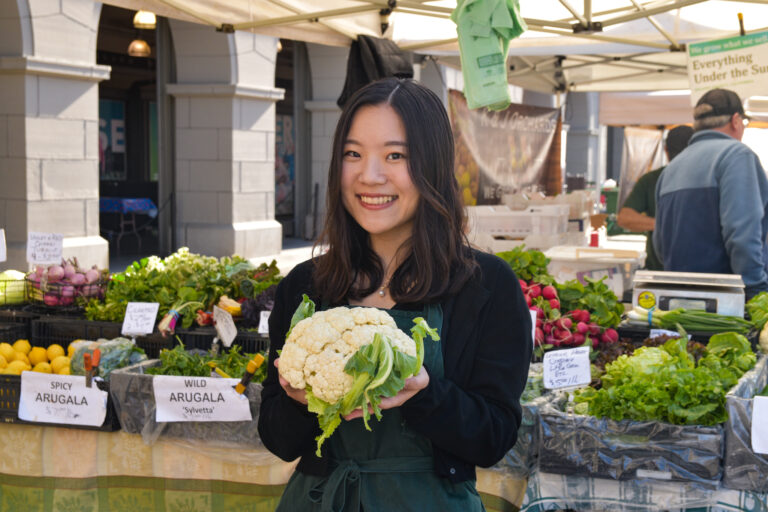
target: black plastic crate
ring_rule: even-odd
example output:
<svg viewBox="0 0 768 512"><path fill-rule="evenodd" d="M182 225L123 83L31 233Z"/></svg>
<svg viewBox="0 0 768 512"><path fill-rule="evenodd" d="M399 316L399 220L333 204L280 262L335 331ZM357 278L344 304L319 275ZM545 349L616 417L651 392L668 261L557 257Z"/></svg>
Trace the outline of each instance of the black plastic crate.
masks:
<svg viewBox="0 0 768 512"><path fill-rule="evenodd" d="M12 344L19 339L28 339L29 335L29 331L28 327L22 324L14 323L0 323L0 343L4 342Z"/></svg>
<svg viewBox="0 0 768 512"><path fill-rule="evenodd" d="M66 317L48 316L39 318L33 321L30 342L34 345L46 347L56 343L66 348L71 342L79 339L84 340L95 341L101 338L113 339L121 336L122 324L110 322L92 321L82 319ZM174 336L164 337L157 331L149 335L135 337L136 345L144 350L149 359L157 358L161 349L166 348L171 348L177 343Z"/></svg>
<svg viewBox="0 0 768 512"><path fill-rule="evenodd" d="M103 424L97 427L90 426L72 425L57 423L53 423L31 422L22 420L18 418L18 409L21 390L21 376L13 375L0 375L0 421L7 423L16 423L34 425L43 425L112 432L120 429L120 425L111 396L108 396L106 414ZM109 391L109 387L108 383L101 381L95 381L95 384L103 391Z"/></svg>
<svg viewBox="0 0 768 512"><path fill-rule="evenodd" d="M27 339L31 336L31 324L33 320L38 318L40 314L26 310L25 307L21 307L17 308L13 307L0 308L0 323L5 324L14 324L23 326L23 331L20 337Z"/></svg>
<svg viewBox="0 0 768 512"><path fill-rule="evenodd" d="M214 327L200 327L195 329L178 331L177 333L187 349L196 349L207 350L211 348L212 342L217 335L216 331ZM241 346L241 353L253 353L265 351L269 349L269 338L255 331L238 330L237 335L233 341L233 345Z"/></svg>
<svg viewBox="0 0 768 512"><path fill-rule="evenodd" d="M625 322L621 324L616 328L620 338L628 338L634 342L641 343L650 336L651 327L634 325ZM687 331L693 341L697 341L706 345L712 335L717 334L713 332L697 331ZM759 331L753 330L744 335L750 342L754 351L758 345Z"/></svg>

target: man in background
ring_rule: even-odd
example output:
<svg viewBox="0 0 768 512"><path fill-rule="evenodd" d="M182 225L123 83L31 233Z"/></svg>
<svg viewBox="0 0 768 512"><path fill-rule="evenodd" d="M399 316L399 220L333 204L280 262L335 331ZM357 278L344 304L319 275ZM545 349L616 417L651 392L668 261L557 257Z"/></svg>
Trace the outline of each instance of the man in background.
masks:
<svg viewBox="0 0 768 512"><path fill-rule="evenodd" d="M658 180L665 166L646 173L639 178L620 210L616 220L618 225L626 230L638 233L645 232L647 237L645 268L649 270L663 270L664 268L654 249L652 235L655 225L656 208L655 191ZM690 126L681 125L670 130L667 135L664 147L668 161L672 161L688 144L694 130Z"/></svg>
<svg viewBox="0 0 768 512"><path fill-rule="evenodd" d="M726 89L712 89L700 98L694 110L694 133L687 148L670 163L659 179L656 191L657 215L653 238L654 246L667 271L677 271L740 274L744 283L747 300L761 291L768 291L768 247L766 243L768 232L768 180L757 155L741 142L748 120L738 94Z"/></svg>

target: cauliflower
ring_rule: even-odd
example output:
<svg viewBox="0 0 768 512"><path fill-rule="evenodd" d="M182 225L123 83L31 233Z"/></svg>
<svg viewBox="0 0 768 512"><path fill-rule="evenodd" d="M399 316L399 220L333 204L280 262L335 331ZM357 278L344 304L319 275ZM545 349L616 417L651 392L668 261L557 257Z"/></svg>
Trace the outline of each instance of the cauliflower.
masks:
<svg viewBox="0 0 768 512"><path fill-rule="evenodd" d="M341 417L358 408L362 408L365 427L369 430L369 405L378 419L382 417L378 405L383 397L393 396L403 388L406 379L419 371L423 361L423 340L428 334L434 340L439 339L436 331L430 328L422 318L415 319L412 331L413 339L401 331L387 311L364 307L339 307L315 313L313 302L306 296L292 318L291 327L280 355L279 373L293 388L306 389L309 410L318 414L322 434L317 437L319 457L322 443L340 423Z"/></svg>
<svg viewBox="0 0 768 512"><path fill-rule="evenodd" d="M303 389L309 385L317 398L329 403L335 403L351 390L354 378L343 371L346 363L359 348L372 343L376 333L387 336L392 344L401 351L416 358L416 343L398 328L390 315L384 311L373 308L359 307L338 307L325 311L318 312L296 324L287 338L280 357L280 373L294 388Z"/></svg>

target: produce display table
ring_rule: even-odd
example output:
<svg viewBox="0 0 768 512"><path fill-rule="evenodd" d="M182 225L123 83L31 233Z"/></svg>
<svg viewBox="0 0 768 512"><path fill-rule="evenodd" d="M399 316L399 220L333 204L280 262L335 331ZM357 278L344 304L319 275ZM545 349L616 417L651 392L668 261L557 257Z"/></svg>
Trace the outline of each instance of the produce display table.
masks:
<svg viewBox="0 0 768 512"><path fill-rule="evenodd" d="M710 511L714 512L731 511L768 512L768 495L722 488L714 490L701 488L691 484L650 480L627 480L623 481L537 472L529 478L525 497L521 510L527 512L537 512L562 509L646 512L662 510L695 510L699 512Z"/></svg>
<svg viewBox="0 0 768 512"><path fill-rule="evenodd" d="M274 510L296 463L282 462L263 448L246 449L162 439L152 445L145 444L140 435L120 431L111 433L67 428L12 424L0 424L0 510L34 512L100 512L173 511L196 512L231 511L266 512ZM523 498L526 482L502 470L478 470L478 488L488 511L508 512L517 510Z"/></svg>

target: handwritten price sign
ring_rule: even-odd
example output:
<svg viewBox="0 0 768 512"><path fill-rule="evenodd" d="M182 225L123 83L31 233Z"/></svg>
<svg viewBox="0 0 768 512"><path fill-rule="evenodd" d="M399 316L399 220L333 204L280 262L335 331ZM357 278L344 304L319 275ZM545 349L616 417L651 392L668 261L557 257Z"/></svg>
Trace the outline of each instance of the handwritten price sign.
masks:
<svg viewBox="0 0 768 512"><path fill-rule="evenodd" d="M158 303L129 302L126 309L121 333L126 336L151 334L153 331L159 307Z"/></svg>
<svg viewBox="0 0 768 512"><path fill-rule="evenodd" d="M575 387L588 384L591 380L589 353L589 347L579 347L577 348L553 351L545 353L543 361L543 381L545 388L552 389L571 387Z"/></svg>
<svg viewBox="0 0 768 512"><path fill-rule="evenodd" d="M34 264L44 264L61 263L63 250L63 235L54 233L29 232L27 244L27 262Z"/></svg>

